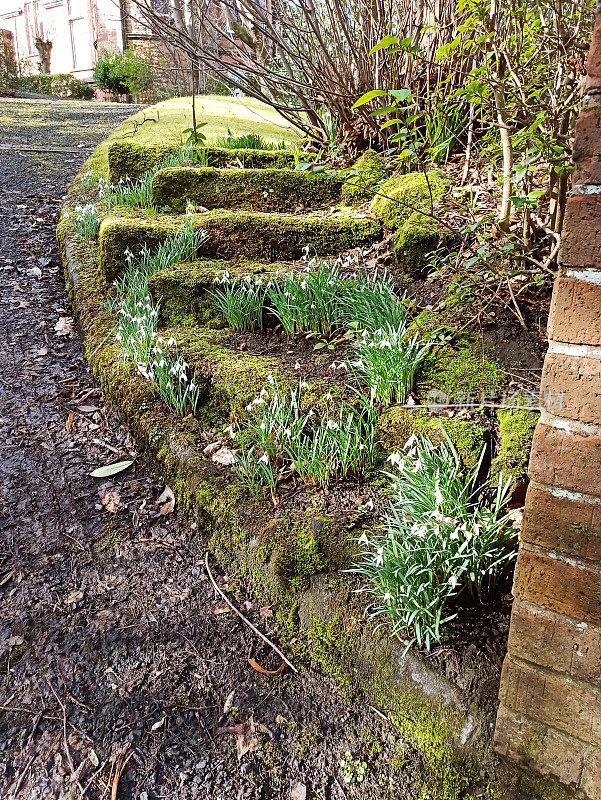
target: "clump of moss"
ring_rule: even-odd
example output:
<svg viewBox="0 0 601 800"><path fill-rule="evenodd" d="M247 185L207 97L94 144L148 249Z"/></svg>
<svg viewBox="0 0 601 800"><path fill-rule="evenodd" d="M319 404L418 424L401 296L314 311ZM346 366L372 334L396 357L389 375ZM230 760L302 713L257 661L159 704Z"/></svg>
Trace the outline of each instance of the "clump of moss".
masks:
<svg viewBox="0 0 601 800"><path fill-rule="evenodd" d="M497 415L499 422L498 450L491 464L491 476L496 482L501 474L505 482L511 477L514 486L527 481L527 471L530 452L535 429L539 416L539 412L517 408L497 410Z"/></svg>
<svg viewBox="0 0 601 800"><path fill-rule="evenodd" d="M388 229L396 230L404 225L415 212L424 212L429 211L436 201L448 188L448 181L443 178L439 172L432 172L426 173L411 173L394 177L379 187L378 195L374 198L371 204L371 209Z"/></svg>
<svg viewBox="0 0 601 800"><path fill-rule="evenodd" d="M175 167L161 170L152 178L151 203L157 207L167 207L183 213L188 201L208 209L231 208L261 211L293 211L299 207L316 208L340 199L342 179L327 175L310 175L301 171L273 169L217 169L209 167Z"/></svg>
<svg viewBox="0 0 601 800"><path fill-rule="evenodd" d="M350 205L368 200L374 197L379 184L386 180L388 175L381 158L377 152L370 149L361 155L356 161L352 167L360 173L347 179L342 189L342 201Z"/></svg>
<svg viewBox="0 0 601 800"><path fill-rule="evenodd" d="M443 247L447 252L459 243L459 237L440 225L436 221L420 212L415 212L407 220L393 235L393 252L398 269L402 277L412 280L416 280L426 277L431 261L427 256Z"/></svg>
<svg viewBox="0 0 601 800"><path fill-rule="evenodd" d="M384 412L378 420L377 435L380 443L385 451L400 451L412 435L425 436L436 444L445 440L445 436L449 438L457 450L465 467L470 469L476 466L485 443L487 431L484 426L476 422L441 416L428 416L424 409L413 409L391 408Z"/></svg>
<svg viewBox="0 0 601 800"><path fill-rule="evenodd" d="M503 370L483 342L472 335L465 334L453 343L433 349L416 383L417 392L431 403L460 402L478 402L485 397L494 397L498 395L505 381Z"/></svg>

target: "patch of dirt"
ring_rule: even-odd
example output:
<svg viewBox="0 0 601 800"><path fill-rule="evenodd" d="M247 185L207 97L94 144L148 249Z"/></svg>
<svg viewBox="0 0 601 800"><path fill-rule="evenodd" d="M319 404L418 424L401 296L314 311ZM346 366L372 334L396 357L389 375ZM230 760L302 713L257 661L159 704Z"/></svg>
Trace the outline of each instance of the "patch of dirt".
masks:
<svg viewBox="0 0 601 800"><path fill-rule="evenodd" d="M340 372L331 368L333 362L345 361L351 352L348 346L348 339L341 337L334 337L328 340L323 338L298 336L290 340L281 329L266 329L265 331L235 332L222 342L225 347L250 354L277 358L302 380L311 381L327 379L333 381Z"/></svg>
<svg viewBox="0 0 601 800"><path fill-rule="evenodd" d="M171 508L164 484L147 470L125 428L111 411L88 368L73 323L54 235L61 199L85 154L21 154L17 150L3 155L0 188L3 293L0 302L0 591L3 597L0 630L0 796L14 800L101 798L139 799L286 800L311 796L329 800L389 798L412 800L418 795L411 782L420 759L360 697L352 705L310 664L296 676L286 671L275 677L258 672L248 663L251 658L267 670L281 665L274 653L229 611L213 589L203 566L207 537ZM79 103L51 103L40 126L32 123L39 105L27 109L22 100L17 109L28 123L24 133L16 121L0 123L3 140L18 145L23 139L50 144L95 143L133 109L117 105L108 110ZM270 636L278 636L275 621L256 598L245 597L234 576L223 576L215 566L215 577L227 592L236 587L243 612ZM367 765L364 782L346 784L338 763L347 751ZM103 479L89 476L98 466L133 459L132 467ZM17 104L0 102L0 118L9 117Z"/></svg>

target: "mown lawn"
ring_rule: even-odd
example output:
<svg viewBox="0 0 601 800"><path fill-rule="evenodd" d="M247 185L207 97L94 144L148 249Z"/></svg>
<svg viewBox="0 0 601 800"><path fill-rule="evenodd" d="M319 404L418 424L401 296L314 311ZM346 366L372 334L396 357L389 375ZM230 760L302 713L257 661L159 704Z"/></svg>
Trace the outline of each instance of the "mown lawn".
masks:
<svg viewBox="0 0 601 800"><path fill-rule="evenodd" d="M198 96L196 103L197 122L206 124L201 130L209 144L229 130L235 135L254 132L271 141L292 143L299 135L290 127L289 123L266 105L251 98L238 98L213 95ZM98 147L89 162L97 172L105 172L107 168L107 147L114 141L123 140L139 143L179 143L182 138L182 131L192 125L191 97L183 97L163 101L136 113L116 128ZM155 118L158 110L159 122L145 122L132 137L135 121L141 122L145 116Z"/></svg>

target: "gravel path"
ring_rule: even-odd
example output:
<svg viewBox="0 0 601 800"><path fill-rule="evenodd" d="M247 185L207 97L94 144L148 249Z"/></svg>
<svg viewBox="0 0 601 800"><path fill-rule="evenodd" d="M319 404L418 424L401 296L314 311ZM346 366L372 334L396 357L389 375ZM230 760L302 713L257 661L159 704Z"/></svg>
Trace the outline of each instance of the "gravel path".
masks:
<svg viewBox="0 0 601 800"><path fill-rule="evenodd" d="M165 487L143 465L119 420L106 409L103 396L88 369L73 323L53 233L62 197L89 150L132 111L132 107L65 102L0 100L0 266L3 290L0 300L0 651L0 797L14 800L108 798L148 800L198 798L217 800L415 798L408 775L418 766L414 755L362 699L347 700L310 665L297 676L268 677L251 669L248 657L273 669L275 655L231 614L223 612L202 566L206 538L158 500ZM94 480L89 471L108 462L132 458L135 466L111 480ZM337 763L346 752L367 765L364 782L347 782ZM270 624L253 597L240 601L258 625ZM238 760L236 746L251 749ZM227 575L217 578L227 588Z"/></svg>

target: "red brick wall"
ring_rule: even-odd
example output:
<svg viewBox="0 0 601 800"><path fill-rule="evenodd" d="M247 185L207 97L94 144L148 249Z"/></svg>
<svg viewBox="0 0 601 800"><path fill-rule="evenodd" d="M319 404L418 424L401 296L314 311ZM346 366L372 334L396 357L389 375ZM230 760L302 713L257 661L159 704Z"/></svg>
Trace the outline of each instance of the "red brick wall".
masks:
<svg viewBox="0 0 601 800"><path fill-rule="evenodd" d="M601 13L597 15L587 67L587 86L584 104L576 125L574 149L574 187L567 206L560 258L560 275L555 282L548 329L549 350L545 360L541 391L542 417L535 433L529 468L530 480L514 582L514 602L507 655L503 671L494 746L500 754L543 774L554 776L582 797L601 800Z"/></svg>

